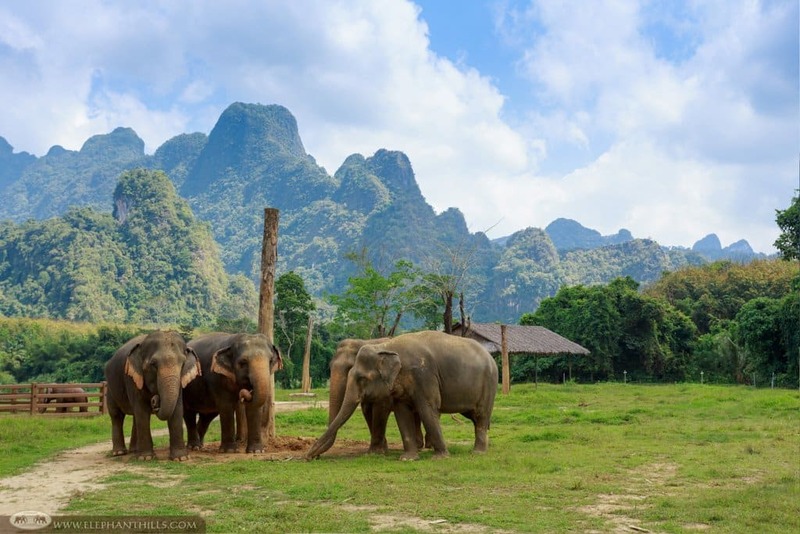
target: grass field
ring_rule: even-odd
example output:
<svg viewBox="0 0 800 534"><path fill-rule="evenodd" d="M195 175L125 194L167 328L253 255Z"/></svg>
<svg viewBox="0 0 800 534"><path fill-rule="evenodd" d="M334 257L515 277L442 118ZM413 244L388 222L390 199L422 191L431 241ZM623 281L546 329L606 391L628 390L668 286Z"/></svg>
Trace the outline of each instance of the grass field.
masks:
<svg viewBox="0 0 800 534"><path fill-rule="evenodd" d="M106 489L79 495L66 510L73 514L200 514L206 519L209 532L365 532L378 528L393 532L605 532L646 530L656 532L800 532L800 394L796 391L701 385L567 385L514 385L510 396L498 395L490 433L490 451L485 455L471 454L472 424L443 415L441 421L451 457L435 461L427 450L416 463L397 461L401 452L396 427L390 422L389 442L396 446L386 456L337 456L334 450L315 461L269 461L242 454L232 461L136 462L136 469L108 476ZM70 422L39 417L0 417L0 476L7 476L60 449L110 438L108 418ZM325 430L327 411L317 408L276 416L277 435L317 437ZM339 439L366 440L369 436L358 412L339 433ZM55 427L43 445L29 447L31 437L38 441L50 425ZM213 425L208 441L218 439L218 426ZM279 392L279 399L288 400L288 392ZM167 437L156 439L164 447Z"/></svg>

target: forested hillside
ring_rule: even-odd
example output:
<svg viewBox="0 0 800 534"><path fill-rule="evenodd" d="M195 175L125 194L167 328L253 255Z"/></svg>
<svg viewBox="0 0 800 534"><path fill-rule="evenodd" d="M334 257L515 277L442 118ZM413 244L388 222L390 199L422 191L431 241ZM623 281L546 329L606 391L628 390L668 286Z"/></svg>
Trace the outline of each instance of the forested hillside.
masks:
<svg viewBox="0 0 800 534"><path fill-rule="evenodd" d="M278 274L293 271L300 275L311 293L320 298L341 292L359 267L347 257L361 257L382 272L388 272L398 259L408 260L427 272L459 278L468 314L480 321L515 321L565 284L602 283L627 275L640 282L653 282L665 271L706 262L703 250L724 257L725 250L706 247L701 250L667 249L652 241L635 239L626 229L608 237L562 218L543 229L528 228L493 243L481 232L471 233L461 212L454 207L437 214L421 193L410 161L402 152L381 149L371 156L351 154L332 176L305 151L295 118L284 106L235 103L224 111L210 134L186 133L165 142L152 156L144 154L144 144L132 129L122 128L88 139L79 152L55 146L43 157L13 153L11 146L0 137L0 182L2 233L2 307L0 313L114 320L187 319L176 303L163 307L147 288L119 283L137 276L157 278L150 261L137 263L126 253L140 249L147 231L158 230L158 241L173 246L187 236L199 241L201 230L187 230L182 214L188 208L211 228L224 269L231 275L242 274L251 280L249 292L258 278L264 207L280 209ZM163 197L186 199L171 225L159 226L155 214L145 210L132 228L126 226L127 215L118 209L117 181L122 173L137 168L163 171L175 188ZM196 264L190 281L174 281L190 271L177 265L165 274L172 284L209 284L191 316L194 322L219 312L222 300L220 266ZM207 258L210 245L193 243L191 247ZM45 250L56 241L65 252L49 255ZM165 266L152 247L150 259ZM187 265L199 256L182 258ZM30 256L17 258L16 249Z"/></svg>
<svg viewBox="0 0 800 534"><path fill-rule="evenodd" d="M187 203L178 196L172 183L161 171L134 170L122 174L113 193L112 214L89 208L72 208L62 216L39 221L31 220L18 225L7 221L0 224L0 315L61 318L77 321L100 322L109 321L142 324L212 324L219 316L253 316L257 301L254 285L243 277L226 275L208 225L195 219Z"/></svg>

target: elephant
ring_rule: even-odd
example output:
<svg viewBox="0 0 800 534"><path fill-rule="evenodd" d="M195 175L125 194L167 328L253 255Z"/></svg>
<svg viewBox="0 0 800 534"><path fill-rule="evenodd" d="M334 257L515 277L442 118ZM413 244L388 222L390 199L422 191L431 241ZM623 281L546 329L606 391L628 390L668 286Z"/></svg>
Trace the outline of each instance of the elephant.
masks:
<svg viewBox="0 0 800 534"><path fill-rule="evenodd" d="M178 461L188 459L188 452L183 437L183 410L182 389L201 373L200 364L193 349L187 346L183 337L179 333L171 331L155 331L134 337L117 350L105 366L105 375L107 383L107 409L112 422L112 454L116 456L126 454L123 426L125 416L133 414L133 425L130 443L130 453L136 453L140 459L155 459L150 423L150 417L153 412L161 420L168 422L170 442L170 459Z"/></svg>
<svg viewBox="0 0 800 534"><path fill-rule="evenodd" d="M348 374L354 363L359 349L365 345L372 345L384 343L393 338L387 337L367 340L348 338L338 343L335 353L330 363L330 379L329 412L328 425L332 422L340 411L345 395ZM373 402L362 400L361 405L362 412L370 432L371 439L368 452L379 454L385 453L389 450L385 435L387 421L392 410L390 402ZM415 414L415 425L418 445L421 449L424 445L423 435L420 427L419 417Z"/></svg>
<svg viewBox="0 0 800 534"><path fill-rule="evenodd" d="M55 386L45 388L42 393L42 402L46 404L51 402L60 403L88 403L88 397L85 390L79 387L63 387ZM56 407L56 413L67 413L69 407ZM79 406L79 412L88 412L88 406ZM43 406L39 408L39 413L44 413L48 407ZM51 394L58 394L58 397L49 396Z"/></svg>
<svg viewBox="0 0 800 534"><path fill-rule="evenodd" d="M238 451L234 418L237 407L244 406L244 420L239 420L247 427L246 452L252 453L261 452L265 449L261 436L261 413L271 394L270 375L280 368L282 363L281 352L263 334L229 333L216 332L203 335L189 342L188 346L194 350L198 357L202 371L202 378L188 384L184 389L184 418L187 427L189 448L196 450L201 449L208 426L216 416L220 415L221 435L220 451L225 453Z"/></svg>
<svg viewBox="0 0 800 534"><path fill-rule="evenodd" d="M312 446L305 456L310 459L317 458L334 444L339 428L349 419L360 402L389 403L394 412L403 441L404 452L400 459L413 460L418 458L418 444L414 420L414 411L418 413L433 448L435 457L448 456L439 420L440 413L460 413L472 421L475 429L474 452L485 452L488 448L488 432L498 381L498 368L492 356L477 342L471 339L433 331L404 334L380 344L365 344L358 351L354 364L348 375L345 396L340 410L325 432Z"/></svg>

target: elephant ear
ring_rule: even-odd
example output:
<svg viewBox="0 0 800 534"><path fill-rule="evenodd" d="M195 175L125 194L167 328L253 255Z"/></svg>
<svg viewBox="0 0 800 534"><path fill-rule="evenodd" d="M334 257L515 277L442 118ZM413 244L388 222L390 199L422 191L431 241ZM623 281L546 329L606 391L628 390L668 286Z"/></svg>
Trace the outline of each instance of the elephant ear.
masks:
<svg viewBox="0 0 800 534"><path fill-rule="evenodd" d="M202 375L200 363L195 352L191 347L186 347L186 361L182 367L181 378L181 387L184 388L193 380L198 376Z"/></svg>
<svg viewBox="0 0 800 534"><path fill-rule="evenodd" d="M211 362L211 372L213 372L224 376L235 383L236 379L233 366L233 362L231 359L232 352L230 346L219 350L213 354Z"/></svg>
<svg viewBox="0 0 800 534"><path fill-rule="evenodd" d="M393 385L401 369L401 364L399 354L395 352L386 350L380 350L378 353L378 371L381 377L389 386Z"/></svg>
<svg viewBox="0 0 800 534"><path fill-rule="evenodd" d="M270 344L272 348L272 355L270 359L270 372L274 373L275 371L283 369L283 364L282 355L279 348L277 346Z"/></svg>
<svg viewBox="0 0 800 534"><path fill-rule="evenodd" d="M143 387L143 364L139 349L140 344L136 344L131 350L129 354L127 355L124 370L125 374L131 377L137 389L141 390Z"/></svg>

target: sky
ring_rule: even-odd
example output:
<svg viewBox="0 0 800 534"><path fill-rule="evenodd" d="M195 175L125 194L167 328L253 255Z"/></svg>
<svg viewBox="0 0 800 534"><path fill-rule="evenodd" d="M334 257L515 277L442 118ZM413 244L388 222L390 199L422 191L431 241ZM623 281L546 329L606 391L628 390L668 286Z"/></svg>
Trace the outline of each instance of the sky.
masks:
<svg viewBox="0 0 800 534"><path fill-rule="evenodd" d="M30 0L0 3L0 134L18 151L43 156L53 144L77 151L91 135L108 133L118 126L134 128L150 154L174 135L192 132L210 133L223 110L233 102L285 105L296 118L305 149L332 175L353 152L369 156L382 148L407 153L423 195L436 211L459 207L470 230L498 238L528 227L544 228L556 218L571 218L608 236L622 228L665 245L689 247L709 233L716 233L724 246L745 238L757 252L773 253L778 231L775 209L788 209L800 185L800 78L798 0L236 0L216 1Z"/></svg>

